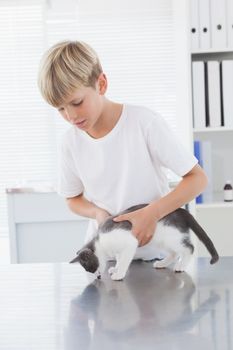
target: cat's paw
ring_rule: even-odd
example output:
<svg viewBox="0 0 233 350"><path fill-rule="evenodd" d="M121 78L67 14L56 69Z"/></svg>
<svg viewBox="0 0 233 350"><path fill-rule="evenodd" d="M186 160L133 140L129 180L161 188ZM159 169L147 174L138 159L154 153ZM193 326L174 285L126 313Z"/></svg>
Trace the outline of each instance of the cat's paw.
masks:
<svg viewBox="0 0 233 350"><path fill-rule="evenodd" d="M125 276L126 275L121 273L115 272L112 274L111 275L111 279L115 281L120 281L124 279Z"/></svg>
<svg viewBox="0 0 233 350"><path fill-rule="evenodd" d="M184 269L174 269L174 272L179 273L181 273L185 271Z"/></svg>
<svg viewBox="0 0 233 350"><path fill-rule="evenodd" d="M179 273L184 272L185 269L184 268L181 263L181 262L178 261L174 266L174 272Z"/></svg>
<svg viewBox="0 0 233 350"><path fill-rule="evenodd" d="M111 276L112 274L117 272L117 268L113 266L114 267L110 267L108 270L108 272Z"/></svg>
<svg viewBox="0 0 233 350"><path fill-rule="evenodd" d="M166 268L166 266L163 262L162 260L160 261L158 261L154 262L153 267L158 269L162 269Z"/></svg>

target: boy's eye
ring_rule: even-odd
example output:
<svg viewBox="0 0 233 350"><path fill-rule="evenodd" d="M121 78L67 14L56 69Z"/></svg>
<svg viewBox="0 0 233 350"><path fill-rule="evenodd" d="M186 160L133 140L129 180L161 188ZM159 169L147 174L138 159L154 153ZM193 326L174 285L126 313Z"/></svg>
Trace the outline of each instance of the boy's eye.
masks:
<svg viewBox="0 0 233 350"><path fill-rule="evenodd" d="M73 102L72 105L74 106L78 106L82 104L84 102L82 101L81 101L77 103ZM60 112L64 111L64 107L59 107L61 108L58 108L59 113Z"/></svg>
<svg viewBox="0 0 233 350"><path fill-rule="evenodd" d="M83 101L77 103L73 103L74 106L78 106L82 104Z"/></svg>

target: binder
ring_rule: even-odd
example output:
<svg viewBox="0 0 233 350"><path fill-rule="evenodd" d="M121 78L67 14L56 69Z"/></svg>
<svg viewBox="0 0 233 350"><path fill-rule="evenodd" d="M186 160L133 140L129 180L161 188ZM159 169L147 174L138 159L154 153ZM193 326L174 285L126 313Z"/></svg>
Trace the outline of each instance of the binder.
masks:
<svg viewBox="0 0 233 350"><path fill-rule="evenodd" d="M226 4L227 22L227 47L229 48L233 48L233 0L226 0Z"/></svg>
<svg viewBox="0 0 233 350"><path fill-rule="evenodd" d="M207 63L205 60L204 65L204 72L205 88L205 105L206 121L206 126L209 126L210 125L209 118L209 105L208 88L208 70Z"/></svg>
<svg viewBox="0 0 233 350"><path fill-rule="evenodd" d="M202 195L203 195L203 202L205 203L212 202L213 198L213 181L212 162L212 146L210 141L202 141L201 144L202 165L202 166L207 176L208 180L208 182L207 186L205 189Z"/></svg>
<svg viewBox="0 0 233 350"><path fill-rule="evenodd" d="M220 75L219 62L217 61L209 61L207 62L208 74L208 91L209 113L209 126L212 127L220 127L221 125L221 106L220 85Z"/></svg>
<svg viewBox="0 0 233 350"><path fill-rule="evenodd" d="M226 1L224 0L211 0L210 2L211 30L211 47L215 49L226 48L227 46L226 25L227 25L226 20Z"/></svg>
<svg viewBox="0 0 233 350"><path fill-rule="evenodd" d="M233 60L223 60L222 63L222 82L223 102L223 106L224 122L224 126L233 128Z"/></svg>
<svg viewBox="0 0 233 350"><path fill-rule="evenodd" d="M191 47L192 51L199 49L199 23L198 4L198 0L191 0L190 7L191 25Z"/></svg>
<svg viewBox="0 0 233 350"><path fill-rule="evenodd" d="M201 142L197 140L195 141L194 142L194 154L197 159L198 159L198 163L201 167L203 166L201 150ZM203 203L203 195L201 194L195 198L196 202L197 203Z"/></svg>
<svg viewBox="0 0 233 350"><path fill-rule="evenodd" d="M192 63L192 69L193 99L193 120L194 128L198 129L202 129L206 127L205 118L205 91L204 70L204 62L200 61L197 61Z"/></svg>
<svg viewBox="0 0 233 350"><path fill-rule="evenodd" d="M210 10L209 1L211 0L199 0L199 21L200 49L206 49L210 48Z"/></svg>
<svg viewBox="0 0 233 350"><path fill-rule="evenodd" d="M220 100L221 116L221 126L224 126L223 111L223 93L222 86L223 88L222 79L222 63L220 60L219 65L220 81Z"/></svg>

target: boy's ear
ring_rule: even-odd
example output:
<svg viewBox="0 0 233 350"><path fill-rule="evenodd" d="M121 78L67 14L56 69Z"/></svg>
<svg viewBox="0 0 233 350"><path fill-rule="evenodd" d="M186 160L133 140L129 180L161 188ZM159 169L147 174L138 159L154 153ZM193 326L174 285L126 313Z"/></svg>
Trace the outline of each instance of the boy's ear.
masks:
<svg viewBox="0 0 233 350"><path fill-rule="evenodd" d="M106 93L107 87L107 78L105 74L103 73L101 73L98 79L98 90L101 95L104 95L105 91Z"/></svg>

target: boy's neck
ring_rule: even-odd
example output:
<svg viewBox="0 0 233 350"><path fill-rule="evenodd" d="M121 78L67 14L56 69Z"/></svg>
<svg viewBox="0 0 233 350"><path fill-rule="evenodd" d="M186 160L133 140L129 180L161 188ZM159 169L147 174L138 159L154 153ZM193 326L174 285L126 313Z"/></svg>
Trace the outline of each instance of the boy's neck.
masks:
<svg viewBox="0 0 233 350"><path fill-rule="evenodd" d="M102 113L98 120L98 121L92 129L87 132L91 137L97 139L105 136L114 128L121 116L123 108L123 104L116 103L106 99L104 102L104 105Z"/></svg>

